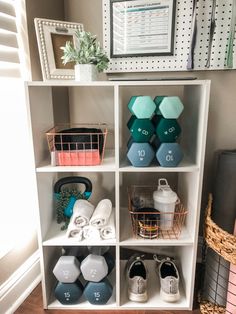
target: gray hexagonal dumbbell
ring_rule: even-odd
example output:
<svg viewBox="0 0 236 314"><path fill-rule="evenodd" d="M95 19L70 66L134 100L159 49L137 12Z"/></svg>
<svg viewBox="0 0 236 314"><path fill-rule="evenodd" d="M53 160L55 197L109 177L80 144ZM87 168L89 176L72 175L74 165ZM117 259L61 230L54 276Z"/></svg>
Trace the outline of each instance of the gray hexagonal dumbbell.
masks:
<svg viewBox="0 0 236 314"><path fill-rule="evenodd" d="M53 272L58 281L62 282L63 283L72 283L76 281L80 274L80 264L76 257L74 256L61 256L58 260L53 270Z"/></svg>
<svg viewBox="0 0 236 314"><path fill-rule="evenodd" d="M184 108L183 104L178 96L156 96L154 99L154 101L156 105L156 112L158 115L162 115L164 118L171 119L177 119L180 115L182 112Z"/></svg>
<svg viewBox="0 0 236 314"><path fill-rule="evenodd" d="M158 149L156 153L156 157L159 163L162 167L176 167L180 163L183 158L183 153L179 144L177 143L162 143Z"/></svg>
<svg viewBox="0 0 236 314"><path fill-rule="evenodd" d="M111 284L107 278L105 278L99 282L88 282L85 287L84 292L85 297L91 304L98 305L102 305L107 303L111 297L112 296L113 288Z"/></svg>
<svg viewBox="0 0 236 314"><path fill-rule="evenodd" d="M150 96L132 96L130 100L129 99L128 107L131 113L140 119L144 119L147 118L147 119L151 118L156 108L156 105L153 100Z"/></svg>
<svg viewBox="0 0 236 314"><path fill-rule="evenodd" d="M107 276L108 272L108 266L106 261L104 257L99 255L91 254L90 254L82 261L80 269L85 280L89 281L98 282L102 280L103 278Z"/></svg>
<svg viewBox="0 0 236 314"><path fill-rule="evenodd" d="M129 149L127 153L127 157L131 163L134 167L145 167L149 166L153 159L155 155L154 151L152 147L149 143L142 143L130 142L129 145Z"/></svg>

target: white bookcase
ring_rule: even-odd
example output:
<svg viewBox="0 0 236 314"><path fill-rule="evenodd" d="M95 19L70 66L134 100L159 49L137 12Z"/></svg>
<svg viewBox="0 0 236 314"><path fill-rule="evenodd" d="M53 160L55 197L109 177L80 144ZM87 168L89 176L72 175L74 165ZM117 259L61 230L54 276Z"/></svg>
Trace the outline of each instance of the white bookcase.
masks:
<svg viewBox="0 0 236 314"><path fill-rule="evenodd" d="M190 80L182 81L100 81L89 83L80 83L73 81L64 81L30 82L26 83L26 92L28 97L29 121L32 137L35 160L35 177L37 181L38 193L38 210L39 228L38 232L41 261L43 296L44 307L51 309L105 309L109 308L132 309L160 309L171 310L192 309L198 234L204 161L210 87L210 81ZM126 125L130 115L127 108L128 100L133 95L179 95L184 103L184 110L179 120L182 128L180 143L184 153L184 158L177 168L164 168L156 165L151 167L139 168L132 167L126 157L126 146L129 136L129 132ZM64 306L54 298L53 290L56 283L52 270L64 246L75 246L82 247L88 245L109 245L112 253L116 259L116 266L110 277L114 290L113 295L108 304L104 306L96 306L92 305L82 298L78 305ZM70 175L81 175L89 177L93 184L93 191L91 201L95 203L104 198L108 198L112 200L116 215L116 239L111 241L81 242L65 237L65 233L56 222L56 218L53 197L53 185L59 178ZM160 239L137 239L133 237L128 209L127 187L133 184L146 184L157 185L157 179L165 176L171 185L177 192L188 212L183 230L179 239L170 240ZM102 165L89 167L81 166L51 166L49 152L45 132L58 122L108 123L109 134L105 151L105 157ZM130 250L175 256L181 273L181 300L175 303L166 303L159 298L159 281L154 271L154 264L151 259L147 261L149 271L148 292L149 298L146 303L137 303L129 301L127 297L127 285L124 273L125 263Z"/></svg>

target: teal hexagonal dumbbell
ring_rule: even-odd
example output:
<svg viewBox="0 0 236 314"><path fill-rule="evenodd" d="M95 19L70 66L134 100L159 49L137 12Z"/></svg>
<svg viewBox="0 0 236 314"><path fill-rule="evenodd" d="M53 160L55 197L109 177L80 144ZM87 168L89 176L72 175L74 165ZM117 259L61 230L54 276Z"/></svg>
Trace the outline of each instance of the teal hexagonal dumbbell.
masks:
<svg viewBox="0 0 236 314"><path fill-rule="evenodd" d="M162 115L164 118L171 119L177 119L180 115L182 112L184 108L183 104L178 96L156 96L154 99L154 101L156 105L156 112L158 115Z"/></svg>
<svg viewBox="0 0 236 314"><path fill-rule="evenodd" d="M158 123L156 127L156 133L158 138L160 142L167 142L165 143L175 142L176 140L179 136L181 132L181 128L176 119L167 119L161 118Z"/></svg>
<svg viewBox="0 0 236 314"><path fill-rule="evenodd" d="M132 115L127 124L128 129L129 128L132 138L137 142L148 142L151 138L154 133L154 127L150 119L137 119L134 115L133 117Z"/></svg>
<svg viewBox="0 0 236 314"><path fill-rule="evenodd" d="M156 157L158 162L159 162L160 166L165 167L176 167L180 163L183 158L183 153L179 144L177 143L162 143L159 147L156 153Z"/></svg>
<svg viewBox="0 0 236 314"><path fill-rule="evenodd" d="M153 114L156 109L156 105L153 100L150 96L132 96L128 104L128 108L132 114L136 116L137 118L142 119L151 118Z"/></svg>
<svg viewBox="0 0 236 314"><path fill-rule="evenodd" d="M127 157L131 163L134 167L145 167L149 166L153 159L155 155L154 151L152 147L149 143L140 143L132 142L129 146L129 151L128 149Z"/></svg>

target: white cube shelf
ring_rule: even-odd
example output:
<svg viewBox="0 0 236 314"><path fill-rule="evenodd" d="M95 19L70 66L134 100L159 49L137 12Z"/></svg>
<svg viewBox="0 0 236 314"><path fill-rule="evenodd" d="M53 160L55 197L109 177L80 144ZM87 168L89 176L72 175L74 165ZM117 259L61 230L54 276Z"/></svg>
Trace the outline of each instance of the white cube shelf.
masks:
<svg viewBox="0 0 236 314"><path fill-rule="evenodd" d="M37 181L38 193L38 201L36 205L38 209L39 225L38 237L41 254L41 263L44 309L150 309L171 310L192 309L193 297L200 211L202 184L205 152L210 86L210 81L191 80L161 81L102 81L87 83L80 83L73 81L59 81L26 82L26 92L28 101L29 123L35 160L35 177ZM134 168L129 162L126 156L129 133L126 125L131 114L128 110L127 106L129 98L134 95L148 95L154 98L158 95L179 96L184 104L184 110L179 119L182 131L179 141L184 153L184 157L181 163L175 168L167 168L161 167L155 162L149 167ZM109 246L116 261L116 266L109 278L114 286L113 294L109 302L103 306L94 306L83 299L76 305L65 306L55 299L53 293L56 281L52 271L56 261L62 253L62 247L69 247L74 246L83 247L88 246ZM93 191L91 201L96 203L103 198L111 198L115 212L116 228L116 239L104 241L88 242L84 241L78 242L74 239L67 239L64 232L56 222L53 194L54 183L60 178L72 175L82 175L87 177L93 182ZM155 239L151 240L136 238L132 231L128 205L127 188L131 185L157 185L157 180L162 177L166 177L178 194L182 202L188 211L181 235L178 239ZM51 166L50 157L45 132L58 123L108 123L108 135L103 164L96 166ZM148 285L149 300L145 303L137 303L129 301L127 295L127 283L124 274L125 265L129 255L130 250L144 252L148 255L155 253L175 256L179 264L181 275L181 300L172 304L166 303L160 299L158 278L151 275ZM154 263L150 258L146 261L150 272L154 274Z"/></svg>

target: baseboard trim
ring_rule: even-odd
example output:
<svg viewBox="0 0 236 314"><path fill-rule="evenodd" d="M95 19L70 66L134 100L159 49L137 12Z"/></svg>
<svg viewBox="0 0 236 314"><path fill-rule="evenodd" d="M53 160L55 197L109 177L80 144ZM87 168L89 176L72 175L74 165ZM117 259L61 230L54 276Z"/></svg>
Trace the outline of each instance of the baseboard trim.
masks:
<svg viewBox="0 0 236 314"><path fill-rule="evenodd" d="M39 252L37 250L33 255L26 260L18 269L17 271L13 273L10 277L0 288L0 313L8 314L12 314L23 302L29 295L32 291L39 283L41 279L40 268L39 256Z"/></svg>

